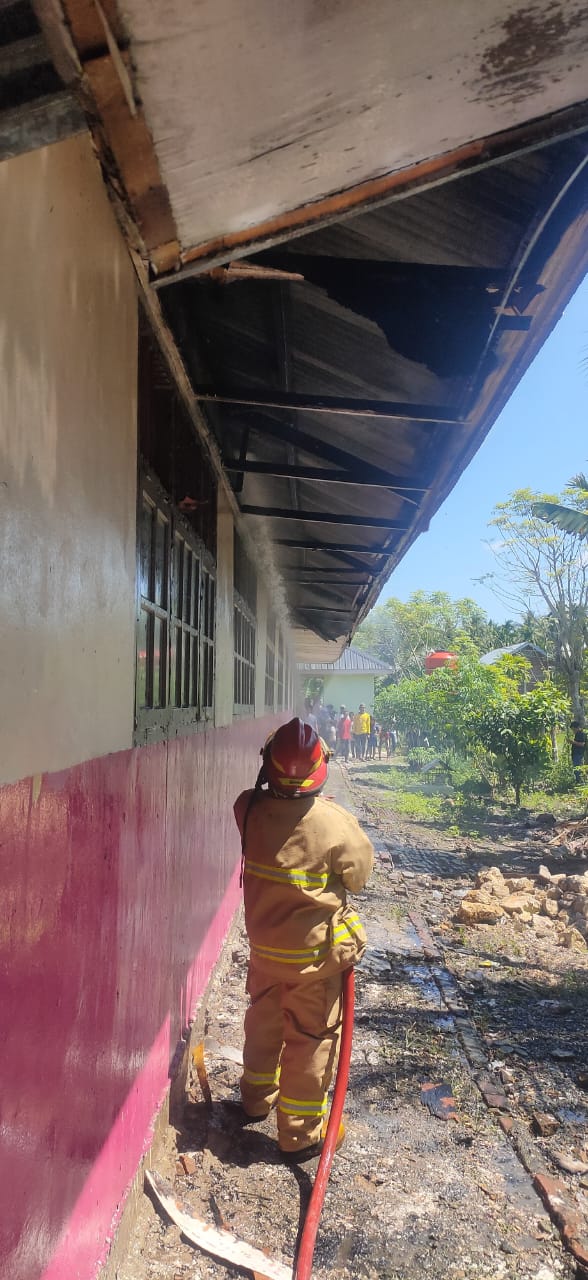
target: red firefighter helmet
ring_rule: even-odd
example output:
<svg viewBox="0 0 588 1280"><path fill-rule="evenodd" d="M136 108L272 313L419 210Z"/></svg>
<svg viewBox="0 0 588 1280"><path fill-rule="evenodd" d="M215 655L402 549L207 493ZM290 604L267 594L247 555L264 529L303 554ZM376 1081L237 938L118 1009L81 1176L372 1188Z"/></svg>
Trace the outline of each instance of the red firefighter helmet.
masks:
<svg viewBox="0 0 588 1280"><path fill-rule="evenodd" d="M293 798L315 794L321 790L327 780L329 752L327 747L312 726L296 717L276 730L267 740L263 749L264 772L270 789L280 795Z"/></svg>

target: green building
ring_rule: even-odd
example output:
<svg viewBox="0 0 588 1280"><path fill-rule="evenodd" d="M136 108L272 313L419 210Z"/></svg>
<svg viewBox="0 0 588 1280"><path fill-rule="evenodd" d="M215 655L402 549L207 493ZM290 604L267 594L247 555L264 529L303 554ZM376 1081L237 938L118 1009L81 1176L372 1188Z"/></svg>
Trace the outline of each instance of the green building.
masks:
<svg viewBox="0 0 588 1280"><path fill-rule="evenodd" d="M325 706L333 705L337 711L342 704L349 710L356 711L362 702L368 711L374 711L375 680L391 674L391 667L377 658L350 645L336 662L328 663L310 663L300 664L298 669L302 685L310 677L323 679L322 701Z"/></svg>

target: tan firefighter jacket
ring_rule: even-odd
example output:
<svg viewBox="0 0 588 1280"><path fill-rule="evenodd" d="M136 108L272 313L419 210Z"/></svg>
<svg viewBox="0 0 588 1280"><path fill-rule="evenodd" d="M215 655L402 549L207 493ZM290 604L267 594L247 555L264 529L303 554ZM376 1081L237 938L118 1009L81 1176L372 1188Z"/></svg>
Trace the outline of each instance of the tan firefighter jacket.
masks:
<svg viewBox="0 0 588 1280"><path fill-rule="evenodd" d="M366 948L366 935L356 911L347 904L346 891L358 892L364 887L373 867L373 847L354 817L340 806L320 796L280 799L267 792L258 792L247 817L244 856L244 888L245 918L253 964L278 982L298 981L298 977L325 977L358 961ZM235 814L240 833L252 791L245 791L235 803Z"/></svg>

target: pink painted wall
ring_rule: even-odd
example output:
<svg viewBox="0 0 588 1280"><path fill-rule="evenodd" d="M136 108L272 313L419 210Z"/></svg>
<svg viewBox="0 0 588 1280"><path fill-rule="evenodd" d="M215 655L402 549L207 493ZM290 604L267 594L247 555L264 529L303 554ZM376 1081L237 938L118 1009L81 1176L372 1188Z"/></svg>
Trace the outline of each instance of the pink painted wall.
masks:
<svg viewBox="0 0 588 1280"><path fill-rule="evenodd" d="M255 781L259 747L274 721L270 718L102 757L61 772L39 776L0 788L0 878L5 906L0 924L0 995L4 1026L0 1058L0 1184L3 1188L3 1211L0 1223L0 1274L7 1280L91 1280L105 1256L128 1187L150 1138L150 1126L163 1099L176 1046L216 959L238 899L238 844L230 806L239 789Z"/></svg>

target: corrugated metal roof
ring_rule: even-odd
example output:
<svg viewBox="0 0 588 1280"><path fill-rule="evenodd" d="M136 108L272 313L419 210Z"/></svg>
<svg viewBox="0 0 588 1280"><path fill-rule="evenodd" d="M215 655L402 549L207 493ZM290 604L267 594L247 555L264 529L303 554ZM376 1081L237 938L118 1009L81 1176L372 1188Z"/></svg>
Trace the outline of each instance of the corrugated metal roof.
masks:
<svg viewBox="0 0 588 1280"><path fill-rule="evenodd" d="M343 644L375 600L385 580L430 519L481 442L588 264L588 172L583 142L572 138L452 181L437 191L416 191L404 199L292 240L248 260L253 278L203 275L164 288L159 296L194 386L203 390L203 412L221 452L252 536L272 547L295 627ZM400 411L386 418L367 411L383 402ZM563 243L569 256L564 270L556 255ZM336 398L323 412L319 402L326 397Z"/></svg>
<svg viewBox="0 0 588 1280"><path fill-rule="evenodd" d="M271 550L297 634L313 632L327 647L345 644L416 537L422 532L474 454L588 267L587 12L582 0L535 0L529 8L506 0L466 5L450 0L386 3L289 5L285 24L281 7L264 0L169 1L165 8L138 0L105 4L106 13L84 0L62 0L67 21L60 33L48 12L45 19L68 77L77 87L141 277L150 261L167 326L143 278L149 309L181 380L196 430L204 438L242 533Z"/></svg>
<svg viewBox="0 0 588 1280"><path fill-rule="evenodd" d="M480 662L485 665L492 665L497 662L503 657L509 655L521 655L527 651L533 652L547 659L547 653L541 648L529 642L520 642L520 643L492 650L480 657Z"/></svg>
<svg viewBox="0 0 588 1280"><path fill-rule="evenodd" d="M362 651L352 646L348 646L337 661L330 663L298 663L298 671L303 672L314 672L360 674L372 674L380 676L391 673L392 668L378 658Z"/></svg>

